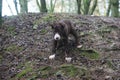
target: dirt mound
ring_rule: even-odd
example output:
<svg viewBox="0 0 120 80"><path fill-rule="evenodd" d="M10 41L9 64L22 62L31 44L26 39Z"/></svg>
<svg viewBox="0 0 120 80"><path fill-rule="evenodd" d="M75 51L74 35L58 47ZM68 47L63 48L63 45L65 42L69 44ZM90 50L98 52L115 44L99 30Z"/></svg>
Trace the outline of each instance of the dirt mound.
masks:
<svg viewBox="0 0 120 80"><path fill-rule="evenodd" d="M33 14L29 13L31 14L26 14L17 16L7 17L3 17L4 22L3 25L0 30L0 54L0 76L1 80L6 80L13 79L18 80L18 79L22 80L27 79L34 80L38 79L39 80L55 80L59 78L59 79L64 80L89 80L87 79L94 80L102 80L106 79L110 80L115 79L119 79L120 77L120 35L119 37L120 31L120 19L118 18L101 17L93 16L87 16L71 14ZM57 57L59 58L55 60L49 60L48 57L51 53L52 31L51 26L50 28L49 23L51 23L54 21L59 20L61 19L69 19L74 23L75 27L76 30L79 35L80 39L80 43L83 45L83 49L77 49L73 47L71 47L72 40L70 40L70 46L68 47L70 56L73 58L72 62L70 63L65 62L64 57L61 50L57 52L61 55Z"/></svg>

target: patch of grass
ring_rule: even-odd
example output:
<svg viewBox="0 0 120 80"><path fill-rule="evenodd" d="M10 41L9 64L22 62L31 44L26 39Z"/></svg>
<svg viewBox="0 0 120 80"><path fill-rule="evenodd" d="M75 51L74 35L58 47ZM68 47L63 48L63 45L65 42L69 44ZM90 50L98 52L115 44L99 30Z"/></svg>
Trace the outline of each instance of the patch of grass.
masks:
<svg viewBox="0 0 120 80"><path fill-rule="evenodd" d="M48 32L47 31L46 29L45 29L41 29L40 34L43 35Z"/></svg>
<svg viewBox="0 0 120 80"><path fill-rule="evenodd" d="M33 23L36 25L37 25L41 23L45 23L52 22L57 20L56 16L52 14L47 14L47 15L42 17L42 18L39 19L34 21Z"/></svg>
<svg viewBox="0 0 120 80"><path fill-rule="evenodd" d="M11 45L6 48L7 53L8 52L19 52L23 50L23 47L20 47L14 44Z"/></svg>
<svg viewBox="0 0 120 80"><path fill-rule="evenodd" d="M101 33L110 33L111 31L111 29L107 28L103 28L98 31Z"/></svg>
<svg viewBox="0 0 120 80"><path fill-rule="evenodd" d="M81 50L81 54L80 52L81 55L86 57L90 59L99 59L100 57L100 55L97 51L93 50Z"/></svg>
<svg viewBox="0 0 120 80"><path fill-rule="evenodd" d="M63 65L63 67L62 65L60 69L63 71L64 75L65 74L72 77L72 76L76 76L78 73L78 68L77 68L72 65Z"/></svg>
<svg viewBox="0 0 120 80"><path fill-rule="evenodd" d="M60 66L58 70L57 74L60 73L67 76L72 77L78 76L79 75L80 76L84 74L85 72L86 74L86 70L82 68L80 68L71 64L64 64Z"/></svg>
<svg viewBox="0 0 120 80"><path fill-rule="evenodd" d="M11 26L7 27L7 32L11 35L13 36L16 35L15 28L14 26Z"/></svg>
<svg viewBox="0 0 120 80"><path fill-rule="evenodd" d="M108 35L112 30L112 29L108 27L105 25L105 26L99 29L98 29L97 33L100 35L104 36L107 32Z"/></svg>
<svg viewBox="0 0 120 80"><path fill-rule="evenodd" d="M26 80L36 80L37 76L36 75L32 75L31 77Z"/></svg>
<svg viewBox="0 0 120 80"><path fill-rule="evenodd" d="M18 65L17 69L18 68L19 69L25 68L22 70L17 74L16 73L15 79L19 79L23 78L27 75L28 75L33 74L34 76L33 72L33 68L32 65L33 67L33 62L25 62L25 63ZM28 77L29 76L27 76L27 77Z"/></svg>
<svg viewBox="0 0 120 80"><path fill-rule="evenodd" d="M53 73L54 75L54 71L52 71L52 67L48 66L42 66L39 68L40 74L41 72L41 77L44 78L46 78L52 75Z"/></svg>
<svg viewBox="0 0 120 80"><path fill-rule="evenodd" d="M15 78L20 79L21 78L29 72L33 71L32 70L32 68L28 67L30 68L27 68L23 70L15 76L17 77Z"/></svg>
<svg viewBox="0 0 120 80"><path fill-rule="evenodd" d="M48 22L52 22L58 19L54 16L56 15L50 14L49 14L47 15L42 18L44 20L42 21Z"/></svg>
<svg viewBox="0 0 120 80"><path fill-rule="evenodd" d="M109 60L107 60L107 64L109 67L110 68L114 69L114 67L111 61Z"/></svg>

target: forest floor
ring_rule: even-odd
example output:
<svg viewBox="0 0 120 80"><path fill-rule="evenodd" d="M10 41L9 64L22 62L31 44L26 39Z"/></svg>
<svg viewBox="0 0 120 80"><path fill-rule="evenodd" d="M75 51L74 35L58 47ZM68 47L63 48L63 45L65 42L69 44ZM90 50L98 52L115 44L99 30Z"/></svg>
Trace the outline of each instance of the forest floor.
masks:
<svg viewBox="0 0 120 80"><path fill-rule="evenodd" d="M87 16L72 14L38 14L28 13L30 14L26 14L17 16L6 17L8 16L3 17L3 25L0 30L0 80L120 80L120 18L101 17L93 16ZM55 60L49 60L48 58L51 53L52 39L53 33L51 27L48 25L54 21L59 20L61 19L68 19L72 21L75 25L75 28L79 36L80 40L80 43L84 46L80 49L75 48L71 45L73 41L69 39L69 54L72 58L72 62L66 62L64 59L64 55L62 51L60 49L58 52L60 56Z"/></svg>

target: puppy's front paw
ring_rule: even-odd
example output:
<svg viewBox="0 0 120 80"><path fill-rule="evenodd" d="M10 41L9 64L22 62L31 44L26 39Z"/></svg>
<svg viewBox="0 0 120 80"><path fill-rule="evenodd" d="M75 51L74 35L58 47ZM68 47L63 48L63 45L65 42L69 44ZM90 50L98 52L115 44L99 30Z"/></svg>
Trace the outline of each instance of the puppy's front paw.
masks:
<svg viewBox="0 0 120 80"><path fill-rule="evenodd" d="M78 45L77 48L82 48L82 45Z"/></svg>
<svg viewBox="0 0 120 80"><path fill-rule="evenodd" d="M50 54L49 59L53 60L51 59L55 59L55 54L51 55Z"/></svg>
<svg viewBox="0 0 120 80"><path fill-rule="evenodd" d="M71 62L72 58L71 57L67 57L64 59L68 62Z"/></svg>

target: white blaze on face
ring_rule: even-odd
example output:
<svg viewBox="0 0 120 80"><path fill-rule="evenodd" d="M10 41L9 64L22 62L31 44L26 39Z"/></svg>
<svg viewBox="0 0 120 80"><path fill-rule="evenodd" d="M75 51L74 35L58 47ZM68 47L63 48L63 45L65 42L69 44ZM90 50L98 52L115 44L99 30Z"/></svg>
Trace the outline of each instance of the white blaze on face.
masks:
<svg viewBox="0 0 120 80"><path fill-rule="evenodd" d="M60 40L61 37L60 37L59 33L55 33L54 38L56 40Z"/></svg>

